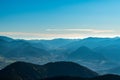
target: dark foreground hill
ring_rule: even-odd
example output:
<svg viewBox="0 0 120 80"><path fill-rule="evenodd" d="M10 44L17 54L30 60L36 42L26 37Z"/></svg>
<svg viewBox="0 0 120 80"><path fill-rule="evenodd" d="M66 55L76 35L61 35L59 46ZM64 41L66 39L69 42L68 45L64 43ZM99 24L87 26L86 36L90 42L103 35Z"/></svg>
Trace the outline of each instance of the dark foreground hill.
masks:
<svg viewBox="0 0 120 80"><path fill-rule="evenodd" d="M41 80L120 80L120 76L116 75L103 75L105 76L100 76L93 78L87 78L73 77L64 76L60 77L56 77L43 79Z"/></svg>
<svg viewBox="0 0 120 80"><path fill-rule="evenodd" d="M50 63L43 65L38 65L29 63L21 62L16 62L6 67L0 71L0 80L36 80L46 78L61 76L67 76L76 77L89 78L98 76L99 75L95 72L85 67L72 62L58 62Z"/></svg>

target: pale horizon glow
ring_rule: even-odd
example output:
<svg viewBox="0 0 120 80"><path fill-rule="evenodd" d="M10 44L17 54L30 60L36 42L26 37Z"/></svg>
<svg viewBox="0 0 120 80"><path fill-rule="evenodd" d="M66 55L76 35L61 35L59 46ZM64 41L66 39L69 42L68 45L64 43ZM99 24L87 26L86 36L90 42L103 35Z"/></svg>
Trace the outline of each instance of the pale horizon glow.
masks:
<svg viewBox="0 0 120 80"><path fill-rule="evenodd" d="M120 35L114 35L110 34L112 35L108 34L104 35L102 34L92 35L91 33L91 36L88 36L84 34L80 35L80 33L62 33L64 34L56 33L52 34L54 33L43 33L45 34L41 33L34 33L20 32L0 32L0 36L6 36L16 39L24 39L28 40L39 39L44 39L49 40L58 38L71 39L81 39L89 37L96 37L107 38L111 38L119 36ZM109 33L109 30L108 31Z"/></svg>

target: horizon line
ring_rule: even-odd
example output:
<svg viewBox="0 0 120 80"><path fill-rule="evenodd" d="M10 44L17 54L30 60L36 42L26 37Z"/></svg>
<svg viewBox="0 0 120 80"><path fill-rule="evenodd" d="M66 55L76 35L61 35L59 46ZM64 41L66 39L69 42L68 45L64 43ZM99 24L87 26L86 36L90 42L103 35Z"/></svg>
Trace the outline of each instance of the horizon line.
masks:
<svg viewBox="0 0 120 80"><path fill-rule="evenodd" d="M14 39L29 40L48 40L61 39L69 39L73 40L76 39L80 39L93 38L120 38L120 36L113 36L109 37L111 36L107 37L109 36L102 37L98 36L91 36L80 38L81 37L75 38L69 38L65 37L67 38L62 37L50 38L24 38L20 37L22 38L14 37L10 36L0 35L0 37L6 37Z"/></svg>

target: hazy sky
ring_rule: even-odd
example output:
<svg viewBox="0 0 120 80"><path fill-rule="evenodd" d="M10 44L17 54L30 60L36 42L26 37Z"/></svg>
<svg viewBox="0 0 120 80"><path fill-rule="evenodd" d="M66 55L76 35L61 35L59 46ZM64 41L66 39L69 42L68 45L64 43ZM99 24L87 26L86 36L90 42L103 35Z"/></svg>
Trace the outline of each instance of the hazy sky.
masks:
<svg viewBox="0 0 120 80"><path fill-rule="evenodd" d="M81 38L90 36L101 37L108 37L119 36L120 34L120 0L0 0L0 35L4 35L9 36L15 38L23 38L27 39L36 38L62 38Z"/></svg>

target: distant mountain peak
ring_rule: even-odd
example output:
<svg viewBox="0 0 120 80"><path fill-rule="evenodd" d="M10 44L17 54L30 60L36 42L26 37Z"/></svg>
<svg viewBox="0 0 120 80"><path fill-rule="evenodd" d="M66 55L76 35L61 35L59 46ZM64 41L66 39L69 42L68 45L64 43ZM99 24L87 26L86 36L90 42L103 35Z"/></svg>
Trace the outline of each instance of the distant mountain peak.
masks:
<svg viewBox="0 0 120 80"><path fill-rule="evenodd" d="M77 49L88 49L91 50L87 47L85 46L81 46Z"/></svg>
<svg viewBox="0 0 120 80"><path fill-rule="evenodd" d="M76 52L83 53L93 53L93 51L87 47L86 46L82 46L78 48L75 52L76 54Z"/></svg>

